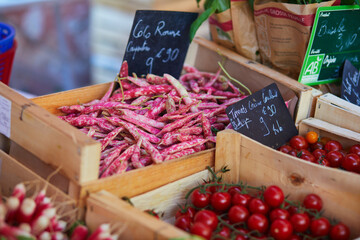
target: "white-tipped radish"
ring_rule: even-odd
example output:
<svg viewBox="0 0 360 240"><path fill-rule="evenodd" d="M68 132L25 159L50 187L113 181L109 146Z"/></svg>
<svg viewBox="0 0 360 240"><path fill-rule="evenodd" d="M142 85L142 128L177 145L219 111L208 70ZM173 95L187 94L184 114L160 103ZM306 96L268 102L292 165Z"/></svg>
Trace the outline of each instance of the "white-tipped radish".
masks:
<svg viewBox="0 0 360 240"><path fill-rule="evenodd" d="M14 221L18 210L20 206L20 202L18 198L11 196L13 197L9 197L6 202L7 211L6 218L5 218L7 223L10 223Z"/></svg>
<svg viewBox="0 0 360 240"><path fill-rule="evenodd" d="M39 216L38 218L33 221L31 225L32 229L32 233L37 236L38 235L48 227L50 222L49 218L48 218L45 216Z"/></svg>
<svg viewBox="0 0 360 240"><path fill-rule="evenodd" d="M60 220L57 219L57 217L53 217L50 219L50 223L48 229L52 231L59 231L64 232L67 225L68 224L64 221Z"/></svg>
<svg viewBox="0 0 360 240"><path fill-rule="evenodd" d="M51 234L49 232L45 231L46 232L42 232L39 236L38 239L41 240L51 240Z"/></svg>
<svg viewBox="0 0 360 240"><path fill-rule="evenodd" d="M70 240L86 240L87 238L87 236L89 232L87 227L83 225L80 225L76 226L71 235Z"/></svg>
<svg viewBox="0 0 360 240"><path fill-rule="evenodd" d="M87 240L99 240L99 237L103 234L108 234L110 231L110 224L101 224L89 237Z"/></svg>
<svg viewBox="0 0 360 240"><path fill-rule="evenodd" d="M54 232L51 237L51 240L64 240L68 239L64 233L60 232Z"/></svg>
<svg viewBox="0 0 360 240"><path fill-rule="evenodd" d="M19 236L20 237L31 237L33 236L29 233L19 228L10 226L9 225L5 223L1 223L0 226L0 236L3 237L8 240L17 240Z"/></svg>
<svg viewBox="0 0 360 240"><path fill-rule="evenodd" d="M30 233L31 231L31 227L29 223L22 223L19 225L19 229L20 229L26 232Z"/></svg>
<svg viewBox="0 0 360 240"><path fill-rule="evenodd" d="M18 183L20 184L17 184L14 188L12 193L11 196L14 197L18 198L21 203L25 197L26 191L25 185L22 183Z"/></svg>
<svg viewBox="0 0 360 240"><path fill-rule="evenodd" d="M17 222L22 223L26 223L30 222L35 211L36 205L34 200L30 198L25 198L22 202L20 206L19 210L16 216L16 218Z"/></svg>
<svg viewBox="0 0 360 240"><path fill-rule="evenodd" d="M46 197L46 190L44 189L40 190L42 191L38 191L40 192L36 195L34 200L37 205L43 202Z"/></svg>

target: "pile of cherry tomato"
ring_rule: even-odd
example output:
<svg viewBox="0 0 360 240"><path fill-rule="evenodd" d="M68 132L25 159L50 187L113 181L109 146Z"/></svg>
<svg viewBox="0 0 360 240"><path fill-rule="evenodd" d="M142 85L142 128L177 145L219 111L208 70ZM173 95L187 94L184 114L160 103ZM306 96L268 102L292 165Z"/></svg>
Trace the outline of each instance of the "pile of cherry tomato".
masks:
<svg viewBox="0 0 360 240"><path fill-rule="evenodd" d="M340 142L335 140L332 140L326 137L319 137L317 133L313 131L309 131L305 136L297 135L292 137L288 143L282 146L278 150L280 151L310 162L321 165L334 168L341 168L341 169L357 173L360 173L360 144L353 144L350 148L345 150Z"/></svg>
<svg viewBox="0 0 360 240"><path fill-rule="evenodd" d="M284 194L281 188L275 185L264 187L254 187L242 184L225 184L216 178L189 191L186 197L187 204L179 208L176 214L174 225L183 230L206 239L214 239L218 240L225 239L237 240L252 239L299 240L300 239L319 239L342 240L349 239L350 235L350 230L346 225L340 222L332 222L327 218L322 215L323 201L317 194L309 194L304 198L302 202L294 202L287 199Z"/></svg>

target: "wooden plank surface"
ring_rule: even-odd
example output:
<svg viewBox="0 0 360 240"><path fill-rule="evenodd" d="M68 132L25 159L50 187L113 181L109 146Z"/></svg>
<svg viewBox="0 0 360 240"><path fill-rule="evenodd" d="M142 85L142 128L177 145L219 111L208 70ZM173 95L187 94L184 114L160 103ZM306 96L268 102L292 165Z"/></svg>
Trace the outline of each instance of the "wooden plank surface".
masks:
<svg viewBox="0 0 360 240"><path fill-rule="evenodd" d="M84 182L96 179L98 175L98 169L100 154L100 143L93 140L72 126L54 116L28 99L19 94L1 82L0 87L0 95L11 102L11 126L10 139L29 151L45 162L55 167L61 167L61 172L70 179L79 182Z"/></svg>
<svg viewBox="0 0 360 240"><path fill-rule="evenodd" d="M360 121L360 107L344 100L330 93L327 93L318 98L315 111L314 118L320 119L341 127L349 129L356 132L360 132L360 124L358 124Z"/></svg>
<svg viewBox="0 0 360 240"><path fill-rule="evenodd" d="M82 185L81 189L79 206L84 206L86 197L91 193L97 192L101 190L105 190L119 197L127 196L128 197L132 197L149 191L169 183L180 179L203 170L208 166L214 166L215 153L215 149L210 149L188 156L180 158L159 164L147 166L147 167L127 172L117 176L113 176L95 181L89 182Z"/></svg>
<svg viewBox="0 0 360 240"><path fill-rule="evenodd" d="M238 154L227 154L222 150L227 148L222 144L227 144L232 141L220 141L217 143L216 156L221 156L222 152L226 158L216 159L215 166L215 171L225 164L231 165L235 165L235 162L239 162L239 168L235 172L240 171L236 177L230 177L230 181L243 181L253 186L268 185L277 185L282 188L285 194L290 194L290 199L298 199L302 201L306 194L315 193L322 197L326 217L335 218L343 222L349 226L352 232L352 237L360 236L360 229L358 225L360 217L360 206L359 202L360 198L360 175L345 171L326 167L310 163L268 147L253 140L232 130L226 130L218 133L220 137L233 139L232 134L240 135L240 146L231 145L230 147L236 147L240 148L240 159ZM230 170L229 174L233 174L235 171Z"/></svg>
<svg viewBox="0 0 360 240"><path fill-rule="evenodd" d="M155 240L168 239L176 237L190 237L187 233L165 222L161 221L150 215L132 206L126 202L111 194L105 191L102 191L90 194L90 196L87 201L86 224L93 230L100 224L106 222L116 225L124 226L124 230L120 236L120 239L138 239L140 240L151 239Z"/></svg>

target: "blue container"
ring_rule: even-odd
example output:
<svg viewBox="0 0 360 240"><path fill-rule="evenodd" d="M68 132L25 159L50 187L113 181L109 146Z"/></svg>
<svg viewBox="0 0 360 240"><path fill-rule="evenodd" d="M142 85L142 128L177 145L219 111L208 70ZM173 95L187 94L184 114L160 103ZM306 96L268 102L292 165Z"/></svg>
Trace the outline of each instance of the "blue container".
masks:
<svg viewBox="0 0 360 240"><path fill-rule="evenodd" d="M3 53L7 51L12 48L14 40L15 34L15 29L11 26L7 24L3 23L0 22L0 53Z"/></svg>

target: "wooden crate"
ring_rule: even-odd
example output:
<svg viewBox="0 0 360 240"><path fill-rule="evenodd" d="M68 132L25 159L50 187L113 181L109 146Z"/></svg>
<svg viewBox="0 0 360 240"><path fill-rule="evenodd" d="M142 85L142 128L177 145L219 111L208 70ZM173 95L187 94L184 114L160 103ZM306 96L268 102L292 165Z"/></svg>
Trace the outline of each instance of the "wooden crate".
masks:
<svg viewBox="0 0 360 240"><path fill-rule="evenodd" d="M98 171L94 171L90 172L92 180L84 182L80 182L66 175L60 180L61 184L67 193L75 199L80 201L78 206L85 206L85 199L89 193L101 190L107 190L117 196L127 195L131 197L159 187L170 182L183 178L204 169L208 165L213 166L215 153L215 149L211 149L193 155L161 164L151 166L141 169L133 170L120 175L102 179L97 179ZM285 100L291 100L291 106L297 110L292 111L296 122L308 115L310 111L310 105L312 97L312 89L272 70L250 61L227 49L199 37L196 41L197 43L194 66L204 71L215 72L218 68L217 62L224 59L224 66L232 76L240 80L247 85L252 91L256 91L272 83L277 83L281 93ZM88 102L94 99L101 98L109 88L110 83L105 83L53 94L42 96L32 99L32 102L48 111L52 115L60 115L59 107L65 105L69 105ZM44 177L53 169L57 167L68 168L60 159L53 161L50 169L43 161L37 161L35 156L32 161L26 161L30 156L24 157L29 149L23 146L18 146L14 144L10 150L11 154L24 163L28 167L34 169L49 169L36 171ZM78 135L86 139L86 135L77 130L77 135L67 134L74 137L72 144L76 141ZM54 146L42 150L45 152L51 152L57 146L54 142ZM97 144L93 149L94 152L99 151L94 155L99 156L100 152ZM82 168L81 163L76 161L71 164L78 164L76 168ZM93 162L93 166L99 167L98 162ZM66 126L74 132L76 129L70 126ZM61 125L68 125L64 121ZM67 179L71 180L66 184ZM72 160L69 156L67 160ZM61 158L60 152L58 157ZM69 168L74 167L69 165Z"/></svg>
<svg viewBox="0 0 360 240"><path fill-rule="evenodd" d="M338 126L349 129L356 132L360 132L360 124L358 124L360 120L360 107L330 93L328 93L319 97L317 101L314 116L315 118L320 119Z"/></svg>
<svg viewBox="0 0 360 240"><path fill-rule="evenodd" d="M290 194L290 200L302 200L306 194L315 193L322 197L325 211L325 216L338 219L350 227L353 239L360 236L359 220L360 216L360 184L360 175L345 171L313 164L265 146L247 137L232 130L226 130L218 133L218 140L216 148L215 171L226 165L231 169L224 176L224 181L230 183L242 181L254 186L275 184L281 187L286 194ZM207 171L202 171L188 177L166 185L147 193L136 196L130 199L137 208L131 206L109 192L103 191L91 194L87 201L86 223L93 229L100 221L119 222L126 222L127 227L124 232L124 239L168 239L178 237L185 237L187 233L171 225L177 205L184 203L184 194L195 185L202 182L208 175ZM359 143L360 139L358 134L323 122L317 119L307 119L300 122L300 133L304 133L309 130L314 130L323 136L331 137L340 141L347 147L355 143ZM162 221L155 219L142 211L148 209L153 209L157 211L166 213Z"/></svg>

